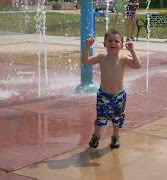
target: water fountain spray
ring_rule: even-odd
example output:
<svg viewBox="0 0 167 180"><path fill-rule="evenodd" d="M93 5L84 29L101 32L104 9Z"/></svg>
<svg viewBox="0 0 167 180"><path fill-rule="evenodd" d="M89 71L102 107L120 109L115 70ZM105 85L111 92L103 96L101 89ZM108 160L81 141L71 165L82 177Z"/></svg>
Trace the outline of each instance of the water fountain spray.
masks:
<svg viewBox="0 0 167 180"><path fill-rule="evenodd" d="M106 31L108 31L109 19L109 0L107 0L106 14Z"/></svg>
<svg viewBox="0 0 167 180"><path fill-rule="evenodd" d="M148 11L151 1L152 0L147 0L146 16L147 20L147 63L146 78L146 91L144 92L150 92L148 87L149 75L149 45L150 31L150 14L149 16Z"/></svg>
<svg viewBox="0 0 167 180"><path fill-rule="evenodd" d="M24 3L25 6L26 11L28 8L28 4L27 0L25 0L25 5Z"/></svg>
<svg viewBox="0 0 167 180"><path fill-rule="evenodd" d="M47 88L48 84L48 79L47 64L47 48L46 33L46 28L45 23L46 25L46 12L42 12L43 14L43 36L44 42L43 40L44 46L44 58L45 66L44 64L45 68L45 85Z"/></svg>
<svg viewBox="0 0 167 180"><path fill-rule="evenodd" d="M16 4L17 9L19 5L19 0L16 0L15 2Z"/></svg>
<svg viewBox="0 0 167 180"><path fill-rule="evenodd" d="M44 8L44 6L45 0L38 0L37 12L36 19L36 32L38 36L38 53L37 51L38 59L38 97L36 98L41 98L41 49L43 44L44 46L44 52L45 68L45 74L46 86L48 85L48 81L47 66L47 56L46 39L45 33L46 27L45 29L46 17L46 12L43 12Z"/></svg>

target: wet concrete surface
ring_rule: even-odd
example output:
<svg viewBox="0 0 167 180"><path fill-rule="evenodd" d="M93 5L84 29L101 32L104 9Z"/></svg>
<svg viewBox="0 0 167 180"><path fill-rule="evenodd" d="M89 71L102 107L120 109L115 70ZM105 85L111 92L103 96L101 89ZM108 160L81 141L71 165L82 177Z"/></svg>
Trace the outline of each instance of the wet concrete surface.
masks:
<svg viewBox="0 0 167 180"><path fill-rule="evenodd" d="M20 170L16 171L17 174L24 175L42 180L47 179L59 179L64 180L68 179L72 180L83 179L83 180L90 179L94 179L98 180L102 179L109 180L107 179L116 180L126 180L133 179L138 180L142 179L147 180L156 180L159 178L165 180L166 176L166 172L165 167L167 159L167 155L166 150L167 143L166 139L161 137L162 136L157 136L153 133L149 135L140 132L140 130L136 133L132 130L121 134L121 149L110 149L109 145L110 143L110 138L105 139L100 141L99 149L92 149L87 146L69 152L34 164Z"/></svg>
<svg viewBox="0 0 167 180"><path fill-rule="evenodd" d="M88 148L88 142L92 134L96 112L95 108L96 102L96 94L87 95L83 94L75 94L75 89L80 81L79 67L77 67L72 76L68 76L71 72L70 70L62 72L54 68L49 68L49 73L51 80L56 79L56 85L41 91L43 98L38 99L37 76L32 84L23 81L28 78L33 79L34 74L20 74L18 79L16 79L18 72L37 72L36 66L26 65L15 63L9 66L8 62L1 61L1 81L7 78L9 72L16 75L11 81L14 82L5 86L10 91L14 85L16 94L12 94L8 98L4 98L0 100L0 179L4 180L17 179L23 180L34 179L46 180L85 179L110 179L117 180L142 179L153 180L159 178L163 180L167 177L165 170L167 159L166 149L167 147L166 135L167 99L166 85L167 79L167 64L166 60L167 52L163 50L167 43L161 44L162 52L158 49L154 49L150 51L149 77L149 92L144 92L146 89L146 48L141 46L141 42L136 42L143 66L141 70L126 70L125 84L128 97L127 102L125 123L120 135L121 145L120 149L111 150L109 146L112 133L112 125L103 130L99 148L95 150ZM99 83L98 67L95 66L94 79L97 84ZM101 51L98 43L94 53ZM68 80L73 82L67 89L66 84ZM79 45L74 43L71 48L78 49ZM54 46L58 47L60 45L50 44L50 50ZM161 43L155 43L153 47L159 47ZM4 84L1 82L0 88L4 89ZM61 87L57 89L55 87L62 83ZM4 47L7 45L1 45L1 52ZM16 81L23 82L16 85ZM54 84L55 81L51 81L50 85ZM63 81L57 81L60 77ZM126 53L124 49L121 53ZM65 80L67 76L70 78ZM60 74L60 76L55 75Z"/></svg>

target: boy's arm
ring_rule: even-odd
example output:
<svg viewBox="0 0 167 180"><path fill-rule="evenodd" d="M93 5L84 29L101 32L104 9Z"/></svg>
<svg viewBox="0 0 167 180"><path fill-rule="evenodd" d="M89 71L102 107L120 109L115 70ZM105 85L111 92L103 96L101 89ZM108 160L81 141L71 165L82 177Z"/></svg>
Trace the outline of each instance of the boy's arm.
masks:
<svg viewBox="0 0 167 180"><path fill-rule="evenodd" d="M132 56L132 59L128 59L128 57L125 61L127 66L128 65L130 68L135 69L140 69L141 67L141 61L138 55L137 55L135 50L133 46L133 43L130 42L125 44L126 47L130 52Z"/></svg>
<svg viewBox="0 0 167 180"><path fill-rule="evenodd" d="M88 39L87 38L86 42L83 52L82 51L81 61L83 64L90 65L97 64L98 62L98 57L97 56L93 56L89 57L89 52L90 48L93 44L95 41L96 40L92 37Z"/></svg>

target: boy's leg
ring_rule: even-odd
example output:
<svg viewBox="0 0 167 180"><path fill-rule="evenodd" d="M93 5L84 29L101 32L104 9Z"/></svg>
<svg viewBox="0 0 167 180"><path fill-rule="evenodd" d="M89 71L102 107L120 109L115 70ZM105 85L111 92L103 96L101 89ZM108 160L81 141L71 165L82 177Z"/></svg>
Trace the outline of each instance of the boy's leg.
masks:
<svg viewBox="0 0 167 180"><path fill-rule="evenodd" d="M113 136L119 136L119 132L120 128L116 127L113 127Z"/></svg>
<svg viewBox="0 0 167 180"><path fill-rule="evenodd" d="M97 148L99 144L99 139L101 138L100 131L100 127L99 126L95 126L95 129L91 139L89 142L89 146L93 148Z"/></svg>
<svg viewBox="0 0 167 180"><path fill-rule="evenodd" d="M120 147L119 138L119 134L120 128L122 128L124 122L125 114L126 97L126 93L125 91L121 93L116 97L118 99L114 101L118 103L117 104L116 109L115 107L113 111L114 115L115 116L111 115L113 116L112 120L113 126L113 136L111 138L112 142L111 140L111 146L109 147L113 148L117 148Z"/></svg>
<svg viewBox="0 0 167 180"><path fill-rule="evenodd" d="M113 136L111 138L111 143L110 148L116 148L120 147L119 138L119 128L117 127L113 127Z"/></svg>
<svg viewBox="0 0 167 180"><path fill-rule="evenodd" d="M100 89L99 88L97 95L97 102L96 107L97 113L97 117L95 121L95 125L94 132L90 141L89 142L89 146L93 148L94 148L98 147L99 143L99 139L101 138L100 134L100 130L102 126L103 127L107 126L108 118L108 107L106 102L107 100L106 93L105 93Z"/></svg>
<svg viewBox="0 0 167 180"><path fill-rule="evenodd" d="M94 135L95 133L98 137L100 134L100 130L102 129L98 126L95 126Z"/></svg>

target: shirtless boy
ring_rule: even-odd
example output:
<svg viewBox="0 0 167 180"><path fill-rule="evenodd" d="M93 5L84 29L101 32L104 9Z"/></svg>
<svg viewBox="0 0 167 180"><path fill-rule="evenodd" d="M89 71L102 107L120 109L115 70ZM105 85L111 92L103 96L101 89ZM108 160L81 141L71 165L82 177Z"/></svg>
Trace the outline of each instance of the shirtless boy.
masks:
<svg viewBox="0 0 167 180"><path fill-rule="evenodd" d="M125 44L126 49L131 52L132 58L128 56L119 55L119 51L123 48L123 37L121 33L116 30L112 29L107 31L104 38L104 46L107 50L107 54L101 54L94 56L89 57L89 50L95 41L96 40L92 37L86 40L86 44L82 54L81 60L83 64L90 65L99 64L101 72L101 85L97 93L97 103L96 107L97 111L97 117L95 121L95 127L94 132L90 141L89 144L90 147L94 148L98 147L99 143L100 135L100 131L101 127L106 127L109 119L113 124L113 134L111 138L111 143L110 148L117 148L120 146L119 141L119 129L122 128L124 122L125 112L126 95L125 88L123 84L124 70L126 66L127 66L133 69L137 69L141 68L141 62L134 48L133 43L129 42Z"/></svg>

